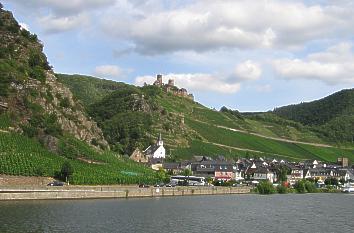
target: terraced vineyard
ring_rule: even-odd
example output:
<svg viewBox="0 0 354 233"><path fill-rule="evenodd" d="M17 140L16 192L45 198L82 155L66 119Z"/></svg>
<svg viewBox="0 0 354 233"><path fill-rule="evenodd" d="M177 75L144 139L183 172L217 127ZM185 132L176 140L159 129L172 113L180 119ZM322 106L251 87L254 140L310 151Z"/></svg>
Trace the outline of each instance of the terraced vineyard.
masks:
<svg viewBox="0 0 354 233"><path fill-rule="evenodd" d="M150 169L128 160L119 158L114 154L110 152L105 152L101 154L91 151L91 160L87 159L82 161L78 160L70 160L52 153L43 148L38 142L21 135L13 133L0 132L0 174L31 176L54 176L60 169L65 160L69 160L75 171L70 180L72 184L135 184L141 182L152 184L158 182L157 174ZM83 155L88 154L89 149L86 148L87 151L82 153ZM82 145L80 149L82 151L84 150Z"/></svg>

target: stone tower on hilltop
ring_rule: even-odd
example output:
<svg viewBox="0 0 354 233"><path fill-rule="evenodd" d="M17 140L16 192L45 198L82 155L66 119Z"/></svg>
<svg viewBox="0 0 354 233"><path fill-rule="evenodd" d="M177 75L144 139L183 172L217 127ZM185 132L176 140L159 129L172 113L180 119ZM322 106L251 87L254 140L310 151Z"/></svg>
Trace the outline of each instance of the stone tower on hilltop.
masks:
<svg viewBox="0 0 354 233"><path fill-rule="evenodd" d="M174 95L184 97L189 99L194 100L194 98L193 94L189 94L187 90L185 88L181 88L181 89L175 86L175 83L173 79L169 79L167 84L164 84L162 80L162 75L160 74L159 73L156 77L156 79L153 84L154 86L163 87L163 88L166 92L174 94Z"/></svg>

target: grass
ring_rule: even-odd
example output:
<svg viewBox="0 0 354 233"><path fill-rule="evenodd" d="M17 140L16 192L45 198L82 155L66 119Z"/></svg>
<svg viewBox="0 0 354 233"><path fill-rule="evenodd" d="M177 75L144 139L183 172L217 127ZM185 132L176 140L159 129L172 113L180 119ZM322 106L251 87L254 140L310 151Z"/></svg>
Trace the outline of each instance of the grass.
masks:
<svg viewBox="0 0 354 233"><path fill-rule="evenodd" d="M249 149L259 151L269 154L291 157L295 159L318 159L328 161L333 161L342 154L346 154L348 158L353 158L353 151L336 148L324 148L307 145L277 141L239 132L235 132L198 122L190 119L186 119L187 124L210 142L213 142L229 146Z"/></svg>

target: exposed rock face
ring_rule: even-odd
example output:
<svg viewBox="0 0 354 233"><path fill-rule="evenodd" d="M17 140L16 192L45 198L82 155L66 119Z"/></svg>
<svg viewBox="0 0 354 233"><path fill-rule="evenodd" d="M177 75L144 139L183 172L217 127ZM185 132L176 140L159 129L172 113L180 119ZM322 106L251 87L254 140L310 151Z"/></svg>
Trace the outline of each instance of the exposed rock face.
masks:
<svg viewBox="0 0 354 233"><path fill-rule="evenodd" d="M11 120L11 125L17 133L25 132L28 136L37 138L52 151L57 152L58 138L71 135L78 139L98 147L107 148L108 144L104 138L101 130L93 120L86 116L80 103L74 99L70 90L57 80L51 68L43 51L43 44L38 40L37 36L22 28L20 26L14 18L11 12L2 9L0 4L0 109L0 113L5 111Z"/></svg>
<svg viewBox="0 0 354 233"><path fill-rule="evenodd" d="M46 74L46 81L44 85L39 81L31 79L27 82L25 88L28 89L36 89L40 94L34 99L35 103L39 104L48 113L55 113L57 120L63 131L72 135L76 138L91 144L94 142L95 146L99 145L104 147L108 147L108 144L104 138L101 130L94 121L84 114L83 107L73 99L73 95L69 89L57 80L54 74L50 70ZM42 96L47 96L49 92L53 96L51 101Z"/></svg>

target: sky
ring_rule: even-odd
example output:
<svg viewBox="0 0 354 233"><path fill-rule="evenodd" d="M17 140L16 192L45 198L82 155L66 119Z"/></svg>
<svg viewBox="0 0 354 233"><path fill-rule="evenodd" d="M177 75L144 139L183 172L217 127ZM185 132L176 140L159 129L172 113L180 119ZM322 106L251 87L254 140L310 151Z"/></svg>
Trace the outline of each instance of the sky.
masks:
<svg viewBox="0 0 354 233"><path fill-rule="evenodd" d="M195 100L208 107L218 109L223 106L241 111L268 111L276 107L319 99L344 88L354 88L354 1L347 0L227 0L71 0L2 0L5 9L11 10L21 26L36 34L43 43L45 52L56 73L83 74L138 85L153 82L157 74L163 74L165 83L170 78L174 79L177 86L185 88L195 96Z"/></svg>

